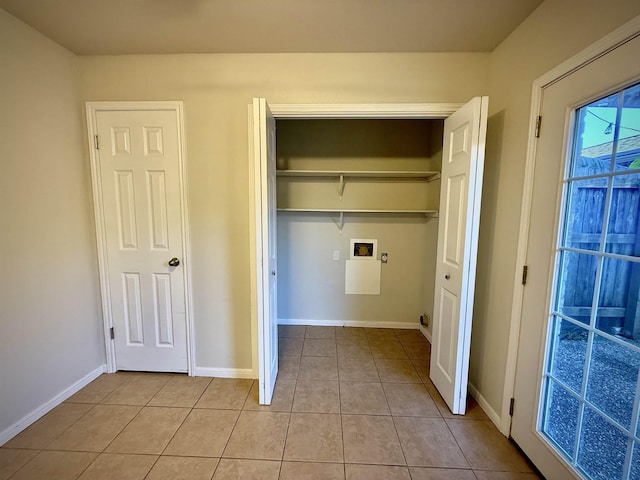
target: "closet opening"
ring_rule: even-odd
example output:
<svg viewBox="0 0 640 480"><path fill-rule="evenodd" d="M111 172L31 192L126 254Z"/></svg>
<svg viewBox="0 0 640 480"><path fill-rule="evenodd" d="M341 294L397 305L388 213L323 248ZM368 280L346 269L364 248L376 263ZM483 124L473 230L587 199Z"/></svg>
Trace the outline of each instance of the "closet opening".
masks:
<svg viewBox="0 0 640 480"><path fill-rule="evenodd" d="M252 209L252 237L256 248L252 251L254 359L260 381L260 404L270 404L278 374L278 325L343 326L376 327L399 330L420 328L419 318L433 319L430 377L453 413L465 412L471 326L488 97L476 97L466 104L274 105L272 110L265 99L254 98L252 112L252 161L249 168L254 186Z"/></svg>
<svg viewBox="0 0 640 480"><path fill-rule="evenodd" d="M444 119L276 119L278 323L286 325L312 325L418 329L421 317L433 319L433 308L443 136ZM360 258L351 249L354 240L373 240L377 245L376 257ZM430 326L427 319L424 331L430 337ZM386 262L380 262L384 253Z"/></svg>

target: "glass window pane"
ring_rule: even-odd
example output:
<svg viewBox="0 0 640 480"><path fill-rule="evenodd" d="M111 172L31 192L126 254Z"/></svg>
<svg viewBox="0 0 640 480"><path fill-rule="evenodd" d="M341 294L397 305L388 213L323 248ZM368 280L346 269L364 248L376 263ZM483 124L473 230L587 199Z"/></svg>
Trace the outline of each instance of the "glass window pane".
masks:
<svg viewBox="0 0 640 480"><path fill-rule="evenodd" d="M593 255L564 251L562 253L557 298L557 311L582 323L589 324L593 301L597 268L599 258Z"/></svg>
<svg viewBox="0 0 640 480"><path fill-rule="evenodd" d="M573 460L574 456L575 443L580 403L561 386L552 380L548 380L547 387L548 388L544 415L542 431L563 450L567 457Z"/></svg>
<svg viewBox="0 0 640 480"><path fill-rule="evenodd" d="M631 429L631 418L640 365L640 354L622 345L596 334L594 338L587 385L586 398L605 413L622 425L624 428Z"/></svg>
<svg viewBox="0 0 640 480"><path fill-rule="evenodd" d="M640 174L631 174L614 177L605 249L610 253L633 256L640 256L640 238L638 238L638 221L640 217Z"/></svg>
<svg viewBox="0 0 640 480"><path fill-rule="evenodd" d="M582 422L582 427L578 450L578 466L593 479L603 480L622 479L623 468L627 445L627 437L589 407L585 406Z"/></svg>
<svg viewBox="0 0 640 480"><path fill-rule="evenodd" d="M613 143L618 101L618 94L613 94L579 109L576 113L577 120L574 151L572 160L571 177L585 176L606 173L611 170L611 159L613 152Z"/></svg>
<svg viewBox="0 0 640 480"><path fill-rule="evenodd" d="M640 168L640 83L626 89L623 94L623 98L617 146L615 171L619 171Z"/></svg>
<svg viewBox="0 0 640 480"><path fill-rule="evenodd" d="M634 442L633 452L632 457L630 468L630 474L629 479L640 479L640 445L638 442Z"/></svg>
<svg viewBox="0 0 640 480"><path fill-rule="evenodd" d="M569 182L567 189L567 206L563 246L582 249L598 251L600 247L601 237L604 221L604 215L608 180L604 178L591 179Z"/></svg>
<svg viewBox="0 0 640 480"><path fill-rule="evenodd" d="M588 338L588 331L581 327L570 322L556 318L553 332L552 349L550 353L549 372L556 378L568 386L577 394L581 394L584 368Z"/></svg>
<svg viewBox="0 0 640 480"><path fill-rule="evenodd" d="M614 335L622 334L631 340L636 339L640 336L640 313L639 299L640 279L640 263L620 259L606 258L603 260L596 326L601 331Z"/></svg>

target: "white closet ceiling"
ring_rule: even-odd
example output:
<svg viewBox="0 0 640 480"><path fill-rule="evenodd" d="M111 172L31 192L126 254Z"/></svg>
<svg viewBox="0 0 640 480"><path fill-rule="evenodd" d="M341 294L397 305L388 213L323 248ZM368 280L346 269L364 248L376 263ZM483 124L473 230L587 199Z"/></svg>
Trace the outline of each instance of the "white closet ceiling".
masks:
<svg viewBox="0 0 640 480"><path fill-rule="evenodd" d="M542 0L0 0L1 7L76 54L203 53L366 52L487 52L492 50L540 4Z"/></svg>

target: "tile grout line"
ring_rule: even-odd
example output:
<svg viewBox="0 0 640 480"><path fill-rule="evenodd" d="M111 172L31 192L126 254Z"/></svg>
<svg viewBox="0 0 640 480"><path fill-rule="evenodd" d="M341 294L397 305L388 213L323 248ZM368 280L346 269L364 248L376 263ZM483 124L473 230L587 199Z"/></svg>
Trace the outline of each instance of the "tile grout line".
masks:
<svg viewBox="0 0 640 480"><path fill-rule="evenodd" d="M138 415L144 406L142 406L138 411L130 420L114 437L100 452L85 452L88 453L96 453L95 457L92 461L88 463L86 467L73 478L76 479L80 478L97 460L105 451L108 447L124 430ZM132 379L125 379L119 386L113 389L110 393L103 397L102 401L110 395L122 385L126 384L126 383ZM92 410L98 405L102 405L101 403L97 403L90 409L85 413L88 413ZM78 452L80 451L74 450L72 452ZM163 387L161 386L158 391Z"/></svg>
<svg viewBox="0 0 640 480"><path fill-rule="evenodd" d="M141 407L138 411L131 419L114 437L105 447L76 478L77 479L95 463L101 455L105 454L107 449L132 422L139 416L142 411L152 400L169 382L175 375L168 376L168 378L149 399L143 406L135 405ZM146 478L148 474L161 456L159 454L144 478ZM123 385L131 381L131 378L124 380L121 385ZM133 405L109 404L107 405L124 406L135 406ZM124 455L130 455L131 453ZM118 386L114 391L118 388Z"/></svg>
<svg viewBox="0 0 640 480"><path fill-rule="evenodd" d="M189 416L195 408L195 406L202 397L209 386L213 382L211 378L198 397L194 402L192 407L175 407L178 408L189 408L188 412L178 426L167 443L164 447L151 467L145 476L144 479L148 478L149 475L164 453L173 439L174 439L177 433L184 424ZM152 398L149 402L151 402L166 385L166 383Z"/></svg>
<svg viewBox="0 0 640 480"><path fill-rule="evenodd" d="M338 378L338 405L340 418L340 422L342 450L342 455L343 473L346 480L346 461L345 448L344 431L344 427L342 405L341 379L339 363L337 348L337 336L336 338L336 363Z"/></svg>
<svg viewBox="0 0 640 480"><path fill-rule="evenodd" d="M42 448L35 449L25 448L20 448L26 450L38 450L38 454L37 454L30 460L26 463L30 463L39 453L43 451L47 451L47 447L48 447L70 429L81 419L94 409L98 404L99 406L101 400L103 400L115 390L119 385L104 395L100 401L94 403L90 402L67 402L66 400L59 405L54 408L57 408L64 404L75 405L81 404L84 405L91 405L91 407L61 432L55 436L55 438L48 443ZM42 418L35 422L24 430L25 431L30 427L35 424L43 418L47 416L45 414ZM13 438L0 447L4 449L7 444L13 440ZM127 380L123 380L122 384L123 383ZM87 385L83 388L85 388L89 385ZM6 447L7 448L13 448L11 447ZM47 415L50 413L48 411ZM101 375L105 375L104 373ZM98 379L96 378L94 381ZM25 464L23 467L27 465Z"/></svg>
<svg viewBox="0 0 640 480"><path fill-rule="evenodd" d="M142 406L136 405L136 406L140 407L134 416L118 431L110 442L99 452L89 452L92 453L97 453L96 457L74 478L77 479L85 473L97 460L115 440L140 413L146 404ZM103 401L116 390L121 386L131 381L131 378L127 378L117 387L109 394L102 399ZM168 380L150 397L152 398L156 395L168 381ZM113 405L120 406L120 404L104 404L101 403L94 405L94 407L98 405ZM121 405L124 406L134 406L132 405Z"/></svg>
<svg viewBox="0 0 640 480"><path fill-rule="evenodd" d="M381 385L390 413L390 419L391 417L393 427L397 437L399 446L403 456L404 462L410 477L411 477L409 467L404 449L398 431L397 427L395 423L395 419L388 404L389 404L386 392L381 381Z"/></svg>

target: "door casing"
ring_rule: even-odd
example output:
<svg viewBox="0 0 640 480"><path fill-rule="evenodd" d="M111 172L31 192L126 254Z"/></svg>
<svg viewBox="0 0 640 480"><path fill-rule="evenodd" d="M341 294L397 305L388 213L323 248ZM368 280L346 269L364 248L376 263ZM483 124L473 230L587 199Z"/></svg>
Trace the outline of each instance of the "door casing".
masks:
<svg viewBox="0 0 640 480"><path fill-rule="evenodd" d="M88 142L91 166L91 173L96 235L104 335L107 369L107 373L117 372L115 345L110 336L110 329L113 325L108 277L108 262L103 198L98 154L94 144L97 133L97 112L102 111L139 111L143 110L156 111L160 110L176 112L179 150L180 193L182 220L180 227L183 246L182 262L185 292L185 307L188 375L195 375L195 355L193 331L190 248L188 224L187 184L183 102L177 101L127 101L125 102L86 102L86 109Z"/></svg>
<svg viewBox="0 0 640 480"><path fill-rule="evenodd" d="M463 103L385 103L383 104L268 104L273 115L276 119L445 119L465 104ZM263 251L261 223L258 213L263 200L260 183L255 178L261 167L254 163L253 128L249 128L249 176L251 184L249 205L250 245L251 305L252 364L254 379L259 377L259 356L258 333L259 309L268 287L263 280L267 266L262 264L259 252ZM248 105L249 126L253 123L252 105Z"/></svg>

